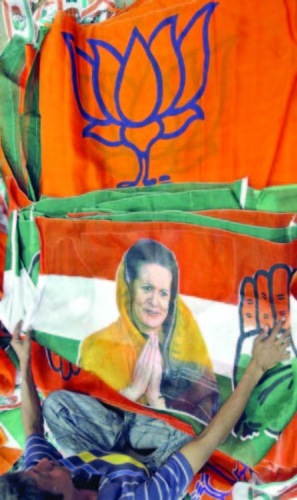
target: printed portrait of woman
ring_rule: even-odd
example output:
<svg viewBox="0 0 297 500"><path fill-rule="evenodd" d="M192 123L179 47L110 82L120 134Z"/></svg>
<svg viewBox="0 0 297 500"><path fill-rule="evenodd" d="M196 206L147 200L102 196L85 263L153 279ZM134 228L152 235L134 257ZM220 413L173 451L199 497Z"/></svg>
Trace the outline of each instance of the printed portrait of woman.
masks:
<svg viewBox="0 0 297 500"><path fill-rule="evenodd" d="M177 262L173 253L161 243L150 239L141 239L127 251L118 269L116 278L117 290L117 304L119 312L118 320L102 330L90 335L82 342L80 356L80 366L94 373L116 390L131 400L157 408L167 408L186 412L197 417L205 423L209 422L218 409L219 403L219 394L216 380L206 346L194 317L178 293L179 283L179 271Z"/></svg>

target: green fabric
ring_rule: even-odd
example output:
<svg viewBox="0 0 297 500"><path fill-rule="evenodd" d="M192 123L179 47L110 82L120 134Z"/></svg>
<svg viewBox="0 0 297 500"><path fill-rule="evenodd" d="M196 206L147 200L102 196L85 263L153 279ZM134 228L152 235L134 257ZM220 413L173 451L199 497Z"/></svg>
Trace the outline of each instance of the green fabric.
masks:
<svg viewBox="0 0 297 500"><path fill-rule="evenodd" d="M244 207L247 210L251 210L268 211L280 213L293 212L297 212L297 186L295 183L294 185L276 186L271 187L260 190L256 190L251 188L248 188L246 203Z"/></svg>
<svg viewBox="0 0 297 500"><path fill-rule="evenodd" d="M114 202L133 199L137 196L150 196L158 193L162 195L169 193L175 196L177 194L185 194L189 192L202 191L210 191L215 190L224 191L228 205L232 205L233 208L240 208L236 193L240 189L242 181L228 184L222 183L192 183L170 184L162 184L149 187L139 187L120 189L109 189L87 193L80 196L64 198L54 198L42 196L38 204L35 204L35 209L41 213L53 214L53 209L56 216L65 216L68 212L79 213L85 211L90 211L106 202ZM224 208L221 204L220 208ZM52 203L55 199L55 204Z"/></svg>
<svg viewBox="0 0 297 500"><path fill-rule="evenodd" d="M1 104L0 109L0 139L3 152L18 185L24 193L28 194L27 185L23 165L23 160L21 146L22 141L21 122L19 113L20 89L18 82L25 64L25 44L23 39L15 36L5 48L0 58L0 100Z"/></svg>
<svg viewBox="0 0 297 500"><path fill-rule="evenodd" d="M85 211L85 219L110 220L135 222L137 228L137 221L165 221L179 222L196 227L218 228L233 233L250 236L273 242L285 243L297 239L296 227L278 229L231 222L193 213L189 211L202 210L214 205L226 207L228 202L238 209L233 186L213 186L208 189L199 189L200 185L182 186L167 185L166 189L153 191L143 195L143 189L135 188L132 196L130 189L118 191L112 190L91 193L78 197L62 199L45 198L19 211L14 251L18 261L17 275L23 267L28 271L34 283L37 284L39 272L39 260L40 242L35 220L36 216L71 219L67 213ZM286 375L290 375L290 379L282 380L277 371L257 387L246 410L245 419L240 422L236 433L231 435L221 448L225 452L251 465L255 464L262 458L275 442L275 438L294 415L296 407L296 359L288 369ZM35 340L72 363L77 364L79 341L71 340L43 332L35 331ZM266 434L256 435L251 439L242 440L247 426L256 432L267 417L267 412L270 412L271 435ZM223 401L232 393L232 384L230 379L218 375L217 378ZM192 425L198 434L204 427L189 415L175 413L181 420ZM10 226L6 268L10 270L12 263L12 220ZM284 390L289 391L288 403L285 408L286 412L279 413L280 402ZM241 356L238 374L239 379L248 360L249 356ZM270 402L269 389L275 382L277 386L275 396ZM175 204L180 210L166 210L166 206L172 208ZM114 212L111 214L102 214L103 210ZM270 196L276 196L277 192L272 192ZM87 212L96 213L92 217Z"/></svg>
<svg viewBox="0 0 297 500"><path fill-rule="evenodd" d="M27 83L24 102L24 112L20 113L19 108L21 93L19 81L26 64L25 53L25 39L15 36L6 46L0 58L0 134L1 146L7 162L20 189L33 201L37 200L40 195L41 151L39 100L39 53L35 60Z"/></svg>
<svg viewBox="0 0 297 500"><path fill-rule="evenodd" d="M25 436L22 423L21 416L21 410L22 409L18 408L13 410L2 411L0 414L0 422L7 430L13 437L21 448L24 448L25 444Z"/></svg>
<svg viewBox="0 0 297 500"><path fill-rule="evenodd" d="M24 112L21 118L21 127L24 151L26 159L26 168L28 175L28 187L29 199L34 201L39 199L40 187L41 163L41 140L39 102L39 79L40 53L38 53L34 61L32 69L30 73L26 88L24 104Z"/></svg>
<svg viewBox="0 0 297 500"><path fill-rule="evenodd" d="M271 228L238 223L194 213L211 208L224 208L240 210L239 200L242 187L242 180L237 183L207 186L200 184L159 186L151 191L146 188L140 188L94 192L82 196L62 199L44 198L18 211L16 231L12 232L12 216L10 220L6 265L6 270L13 269L12 255L16 256L15 269L16 276L20 276L21 269L25 268L36 286L38 280L40 264L40 242L35 220L37 216L56 219L72 220L71 213L82 213L84 219L119 221L123 224L134 221L136 228L138 222L144 221L177 222L196 228L203 227L220 229L235 234L246 235L273 242L284 243L297 239L296 226L281 228ZM256 389L236 430L221 447L224 452L251 465L256 464L267 452L275 442L276 437L293 416L296 409L296 370L297 362L295 359L291 366L286 369L286 379L279 375L279 366ZM35 331L36 341L72 363L77 364L79 341L60 337L46 332ZM232 384L230 379L217 375L217 379L223 402L232 393ZM262 199L268 201L270 205L280 203L281 190L266 189ZM178 418L193 426L198 435L203 429L203 425L189 415L174 413ZM270 434L261 433L257 437L257 430L267 419L267 411L269 414ZM244 355L239 360L238 381L250 357ZM289 395L285 410L280 414L281 403L285 389ZM253 439L242 440L247 429L254 431ZM259 205L261 192L257 194L257 201L254 191L250 191ZM270 400L270 389L276 385L274 397ZM297 186L291 186L286 192L297 192Z"/></svg>
<svg viewBox="0 0 297 500"><path fill-rule="evenodd" d="M62 338L59 336L38 331L34 331L34 340L43 346L51 350L62 357L74 364L77 364L78 352L80 341L72 339Z"/></svg>
<svg viewBox="0 0 297 500"><path fill-rule="evenodd" d="M18 224L19 247L21 266L25 268L29 272L30 270L30 277L36 286L39 274L39 259L34 266L32 260L36 254L40 251L40 247L39 234L36 226L34 221L23 221Z"/></svg>
<svg viewBox="0 0 297 500"><path fill-rule="evenodd" d="M157 210L168 210L172 209L186 211L197 211L213 209L238 209L282 213L297 213L297 184L275 188L268 188L258 191L248 187L245 206L241 206L241 195L243 180L228 184L211 183L207 184L203 183L167 184L149 187L128 188L119 190L111 189L91 192L77 197L61 198L54 198L42 196L39 202L34 205L36 211L53 216L64 217L68 213L80 213L93 211L114 212L133 212Z"/></svg>

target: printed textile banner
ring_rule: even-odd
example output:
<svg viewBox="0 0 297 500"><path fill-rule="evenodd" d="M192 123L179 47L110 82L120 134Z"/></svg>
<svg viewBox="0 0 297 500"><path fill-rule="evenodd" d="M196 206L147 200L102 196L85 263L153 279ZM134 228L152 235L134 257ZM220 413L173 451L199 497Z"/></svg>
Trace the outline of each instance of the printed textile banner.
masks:
<svg viewBox="0 0 297 500"><path fill-rule="evenodd" d="M294 444L296 401L296 233L294 185L283 188L287 194L286 213L266 212L264 208L282 208L283 189L268 188L258 192L248 187L244 180L233 184L176 184L93 192L79 197L59 199L46 198L11 213L4 279L4 294L0 306L2 329L1 346L13 360L13 354L9 345L10 332L21 317L34 327L33 363L34 375L38 387L44 394L62 388L91 394L120 408L160 418L192 435L199 434L237 384L250 357L252 344L262 324L272 325L283 315L292 331L291 359L267 373L256 389L246 410L220 452L216 453L195 479L189 490L189 498L207 500L219 494L225 499L246 499L259 496L294 498L297 455ZM3 359L0 372L6 377L8 394L3 404L11 403L11 409L4 407L0 415L1 427L20 455L23 436L15 434L20 425L19 403ZM141 363L149 368L150 382L141 394L134 389ZM26 205L25 197L21 199L12 184L10 190L17 200ZM243 210L242 205L255 210Z"/></svg>
<svg viewBox="0 0 297 500"><path fill-rule="evenodd" d="M42 45L39 83L40 89L41 136L42 150L40 181L41 193L51 196L70 196L101 188L118 187L192 181L229 182L247 175L254 188L297 182L294 167L296 160L295 135L296 95L296 27L294 1L277 0L266 4L254 0L209 2L200 0L179 2L175 0L153 0L149 2L140 1L104 23L84 26L77 24L74 18L64 13L58 14Z"/></svg>
<svg viewBox="0 0 297 500"><path fill-rule="evenodd" d="M4 0L0 5L0 126L1 135L0 159L3 177L14 176L21 190L34 202L42 195L62 196L75 195L103 188L161 184L193 181L230 182L248 175L253 188L294 183L295 133L294 122L296 102L295 76L296 66L294 1L277 0L265 7L252 0L246 0L240 5L233 0L223 0L219 3L197 0L180 4L175 0L141 0L102 23L98 23L97 8L106 17L104 3L66 2L59 3ZM62 13L66 6L74 15ZM113 11L109 1L107 10Z"/></svg>
<svg viewBox="0 0 297 500"><path fill-rule="evenodd" d="M277 318L284 315L292 328L291 362L278 367L259 385L246 411L224 448L229 454L254 465L266 454L295 413L295 361L296 301L290 294L290 288L295 294L296 246L296 227L265 228L194 214L183 215L209 220L204 226L186 220L172 221L160 212L160 219L155 222L100 220L89 218L67 220L45 217L33 218L21 222L15 211L11 224L4 297L1 304L1 319L9 330L23 314L33 324L38 342L77 365L98 376L112 388L138 403L177 417L199 432L215 413L222 402L236 385L249 358L253 340L265 322L272 327ZM137 366L145 360L158 375L158 401L150 399L150 389L136 395L131 388ZM139 268L155 270L142 284ZM151 298L154 289L159 289L158 306ZM228 225L229 230L217 228L217 224ZM20 237L22 245L16 243Z"/></svg>
<svg viewBox="0 0 297 500"><path fill-rule="evenodd" d="M38 48L57 12L66 9L76 16L76 22L89 23L102 21L115 13L115 5L113 0L88 2L87 0L66 2L58 0L47 0L39 2L32 2L28 0L2 0L0 4L0 157L1 174L7 184L8 178L12 175L16 181L19 188L33 201L39 198L41 162L39 95L39 63L40 59Z"/></svg>
<svg viewBox="0 0 297 500"><path fill-rule="evenodd" d="M61 337L77 341L77 349L73 343L72 361L77 362L85 369L97 375L110 386L133 400L164 410L170 409L196 417L197 421L208 423L219 407L220 399L226 397L232 387L224 385L228 379L235 387L249 359L253 340L259 331L260 326L268 322L272 326L277 318L283 315L292 323L292 361L273 370L257 388L231 439L224 449L247 463L253 464L264 456L296 411L294 391L296 348L294 338L296 301L288 296L296 268L296 240L282 246L243 235L223 234L219 230L180 225L176 223L124 223L91 221L54 221L45 218L36 220L41 237L41 267L37 288L42 296L32 325L40 332L49 332L58 338L62 349ZM137 381L137 370L142 363L152 364L152 374L159 373L157 385L160 398L156 401L150 397L150 386L141 394L132 393ZM158 345L151 345L151 332L157 333Z"/></svg>

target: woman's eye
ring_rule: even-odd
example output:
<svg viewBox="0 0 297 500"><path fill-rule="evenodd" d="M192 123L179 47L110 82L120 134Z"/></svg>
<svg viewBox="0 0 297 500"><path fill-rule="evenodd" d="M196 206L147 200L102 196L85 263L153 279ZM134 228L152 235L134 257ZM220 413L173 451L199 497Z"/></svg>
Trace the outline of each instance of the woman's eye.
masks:
<svg viewBox="0 0 297 500"><path fill-rule="evenodd" d="M151 291L152 287L148 285L144 286L143 285L143 290L147 291Z"/></svg>
<svg viewBox="0 0 297 500"><path fill-rule="evenodd" d="M168 295L168 292L165 291L161 291L161 296L164 297L168 297L169 293Z"/></svg>

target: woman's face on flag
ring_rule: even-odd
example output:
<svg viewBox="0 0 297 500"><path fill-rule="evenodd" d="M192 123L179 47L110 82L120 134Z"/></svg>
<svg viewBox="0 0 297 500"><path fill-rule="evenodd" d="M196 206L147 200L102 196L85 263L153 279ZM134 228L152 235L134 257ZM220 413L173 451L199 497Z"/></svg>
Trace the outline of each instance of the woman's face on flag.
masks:
<svg viewBox="0 0 297 500"><path fill-rule="evenodd" d="M170 270L156 263L141 263L138 267L137 277L134 281L133 286L132 313L134 321L140 332L148 334L158 333L163 323L167 316L170 300L172 274Z"/></svg>

